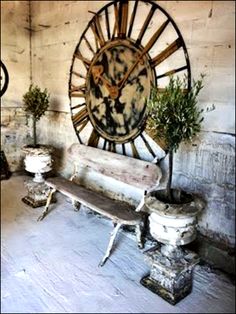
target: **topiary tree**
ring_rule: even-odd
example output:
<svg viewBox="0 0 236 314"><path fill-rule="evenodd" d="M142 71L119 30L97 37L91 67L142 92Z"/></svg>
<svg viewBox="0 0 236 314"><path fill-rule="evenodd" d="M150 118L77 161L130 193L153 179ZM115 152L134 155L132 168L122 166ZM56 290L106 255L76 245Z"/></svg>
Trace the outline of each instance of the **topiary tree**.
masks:
<svg viewBox="0 0 236 314"><path fill-rule="evenodd" d="M49 99L50 95L48 94L47 89L44 89L44 91L41 91L39 87L37 85L35 86L34 87L32 83L29 88L29 91L24 94L23 97L24 110L32 116L33 122L33 147L37 147L37 142L36 125L37 121L41 118L42 115L44 115L48 107L49 103Z"/></svg>
<svg viewBox="0 0 236 314"><path fill-rule="evenodd" d="M181 142L191 142L195 135L200 132L202 119L204 118L200 115L204 110L197 107L197 97L200 91L203 87L203 81L204 75L201 75L200 79L193 82L192 88L188 91L186 88L187 84L187 79L186 77L181 81L179 77L175 78L171 77L168 85L162 94L158 91L158 87L153 87L150 97L147 102L148 113L147 126L147 130L151 131L157 141L164 142L165 150L169 155L169 174L166 192L168 198L170 202L173 200L171 187L172 183L173 167L173 155L177 150Z"/></svg>

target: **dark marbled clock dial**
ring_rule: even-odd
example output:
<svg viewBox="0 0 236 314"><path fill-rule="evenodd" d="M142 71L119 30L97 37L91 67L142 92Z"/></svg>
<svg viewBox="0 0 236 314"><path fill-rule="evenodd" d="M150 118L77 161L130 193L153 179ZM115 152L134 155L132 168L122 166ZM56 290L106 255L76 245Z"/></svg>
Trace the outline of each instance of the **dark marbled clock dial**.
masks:
<svg viewBox="0 0 236 314"><path fill-rule="evenodd" d="M136 62L142 52L129 42L115 43L111 44L100 52L91 65L87 78L88 92L86 101L88 105L88 111L92 124L101 136L111 141L122 143L126 142L132 138L135 138L139 133L144 121L145 108L146 99L150 93L151 85L153 81L153 74L147 57L143 56L130 73L123 83L122 80Z"/></svg>

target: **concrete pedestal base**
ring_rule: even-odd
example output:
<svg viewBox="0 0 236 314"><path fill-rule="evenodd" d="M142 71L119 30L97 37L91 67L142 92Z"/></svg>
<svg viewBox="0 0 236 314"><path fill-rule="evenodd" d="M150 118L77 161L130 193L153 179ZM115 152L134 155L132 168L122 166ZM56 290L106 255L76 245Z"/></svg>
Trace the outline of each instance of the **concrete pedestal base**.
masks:
<svg viewBox="0 0 236 314"><path fill-rule="evenodd" d="M190 293L192 288L192 272L193 268L199 261L198 255L188 250L184 250L178 247L175 248L172 253L168 252L168 255L166 255L166 250L164 250L159 247L156 247L149 250L144 253L146 261L151 264L151 268L150 275L141 279L141 284L160 296L167 301L173 305L174 305Z"/></svg>
<svg viewBox="0 0 236 314"><path fill-rule="evenodd" d="M50 189L45 183L45 182L40 183L30 180L25 182L25 185L28 192L27 196L23 197L22 200L25 203L30 206L34 208L38 207L45 206ZM55 198L53 198L51 202L55 202Z"/></svg>

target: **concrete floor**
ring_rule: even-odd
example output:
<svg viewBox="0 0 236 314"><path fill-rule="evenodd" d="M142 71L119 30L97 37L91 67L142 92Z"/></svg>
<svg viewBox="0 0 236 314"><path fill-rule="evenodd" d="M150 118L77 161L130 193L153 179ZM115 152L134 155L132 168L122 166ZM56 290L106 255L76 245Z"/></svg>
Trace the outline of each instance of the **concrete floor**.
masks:
<svg viewBox="0 0 236 314"><path fill-rule="evenodd" d="M224 274L210 271L208 267L199 266L195 267L192 293L176 305L172 306L142 286L139 282L142 277L148 273L149 268L144 261L142 252L138 250L132 235L122 232L119 235L116 248L104 267L99 268L98 264L105 251L112 227L111 222L88 214L84 208L79 213L74 211L68 201L61 195L57 194L57 203L52 205L54 209L42 222L35 221L43 208L34 209L24 204L21 199L26 193L23 182L28 177L22 176L14 176L7 180L1 181L1 254L1 313L144 313L235 313L235 287Z"/></svg>

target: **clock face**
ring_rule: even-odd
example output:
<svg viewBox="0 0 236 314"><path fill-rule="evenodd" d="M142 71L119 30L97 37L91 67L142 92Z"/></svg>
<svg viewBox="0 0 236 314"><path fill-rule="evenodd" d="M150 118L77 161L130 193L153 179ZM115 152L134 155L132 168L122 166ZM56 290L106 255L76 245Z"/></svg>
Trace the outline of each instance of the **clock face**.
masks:
<svg viewBox="0 0 236 314"><path fill-rule="evenodd" d="M142 50L135 47L131 42L126 40L120 41L115 40L109 43L101 50L93 61L89 70L87 78L87 88L88 88L86 100L89 117L93 126L102 137L110 141L118 143L124 143L136 137L142 129L144 119L146 104L146 99L149 95L151 89L151 85L154 81L154 77L152 69L146 55L138 63L132 72L124 82L123 80L128 70L136 63L137 59L142 52Z"/></svg>
<svg viewBox="0 0 236 314"><path fill-rule="evenodd" d="M74 53L70 74L69 87L69 92L72 120L79 142L92 146L101 148L115 152L132 155L133 157L140 158L137 147L145 149L152 157L156 156L145 133L146 107L146 99L149 97L152 85L157 85L161 93L169 81L170 75L180 74L188 77L189 87L191 82L189 60L184 41L177 27L171 17L160 7L156 3L149 1L123 1L110 2L97 13L89 12L93 15L81 37Z"/></svg>

